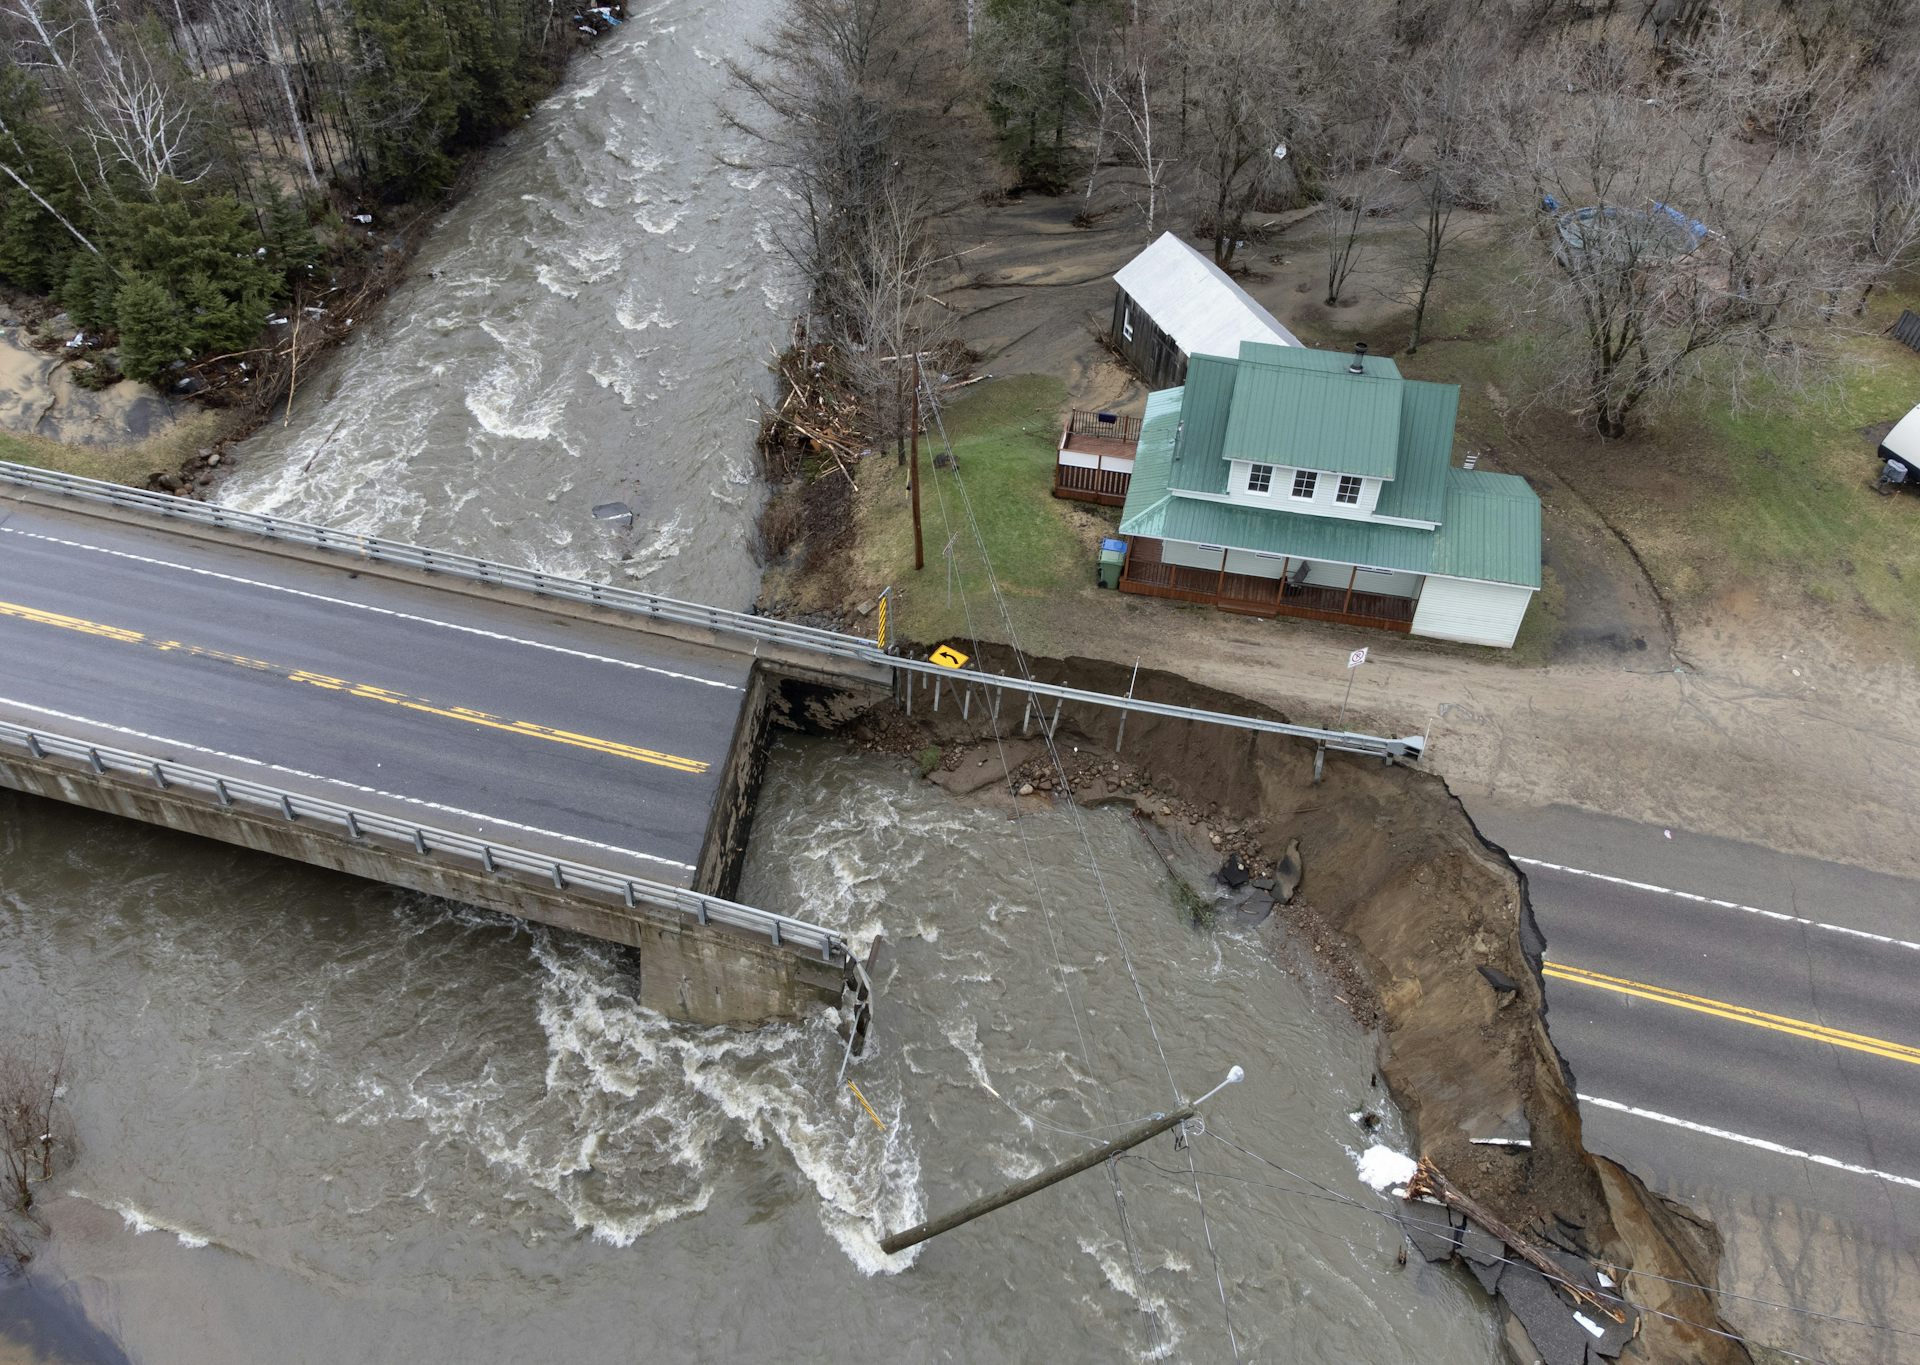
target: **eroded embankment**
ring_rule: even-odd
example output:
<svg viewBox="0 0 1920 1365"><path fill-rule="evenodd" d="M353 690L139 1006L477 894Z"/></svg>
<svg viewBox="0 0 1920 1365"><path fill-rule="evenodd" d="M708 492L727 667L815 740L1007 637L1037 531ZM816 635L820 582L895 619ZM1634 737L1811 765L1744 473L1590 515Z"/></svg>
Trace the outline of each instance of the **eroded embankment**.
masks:
<svg viewBox="0 0 1920 1365"><path fill-rule="evenodd" d="M1304 874L1293 902L1275 918L1337 983L1337 995L1377 1037L1381 1073L1426 1159L1454 1186L1529 1241L1569 1248L1612 1271L1628 1298L1647 1311L1625 1357L1659 1361L1746 1362L1749 1357L1718 1317L1712 1297L1688 1284L1713 1284L1720 1248L1713 1226L1649 1190L1629 1170L1585 1150L1572 1076L1549 1035L1541 969L1544 942L1532 915L1524 875L1482 835L1444 782L1428 774L1330 754L1323 783L1313 785L1313 747L1298 739L1133 715L1116 755L1117 711L1067 706L1057 718L1064 782L1037 737L1021 740L1024 704L1010 693L997 721L977 695L965 720L951 689L938 713L922 689L909 719L894 702L846 716L810 706L795 722L836 730L856 743L916 756L950 790L1013 803L1054 801L1065 784L1083 804L1118 801L1206 848L1241 852L1259 878L1298 840ZM1258 716L1273 711L1168 674L1142 674L1136 688L1142 697ZM1036 679L1117 693L1128 687L1128 669L1102 660L1028 661ZM1017 673L1012 655L990 647L974 666ZM1524 1136L1530 1149L1475 1145L1490 1136Z"/></svg>

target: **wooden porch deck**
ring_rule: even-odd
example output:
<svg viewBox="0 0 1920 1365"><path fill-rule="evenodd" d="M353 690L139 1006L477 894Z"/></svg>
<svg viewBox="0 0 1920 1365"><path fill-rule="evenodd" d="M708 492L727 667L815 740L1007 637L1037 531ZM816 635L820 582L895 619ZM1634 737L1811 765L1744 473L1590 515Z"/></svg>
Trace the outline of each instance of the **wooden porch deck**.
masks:
<svg viewBox="0 0 1920 1365"><path fill-rule="evenodd" d="M1095 458L1094 466L1068 465L1063 458L1057 458L1052 492L1057 497L1111 506L1124 504L1139 436L1140 418L1071 410L1068 416L1058 448L1061 457L1069 453Z"/></svg>
<svg viewBox="0 0 1920 1365"><path fill-rule="evenodd" d="M1346 590L1320 586L1286 587L1285 576L1293 564L1283 561L1283 576L1275 579L1168 564L1162 558L1162 541L1135 536L1130 542L1119 586L1121 591L1211 605L1222 611L1267 617L1286 616L1409 633L1416 605L1412 599L1355 590L1350 582Z"/></svg>

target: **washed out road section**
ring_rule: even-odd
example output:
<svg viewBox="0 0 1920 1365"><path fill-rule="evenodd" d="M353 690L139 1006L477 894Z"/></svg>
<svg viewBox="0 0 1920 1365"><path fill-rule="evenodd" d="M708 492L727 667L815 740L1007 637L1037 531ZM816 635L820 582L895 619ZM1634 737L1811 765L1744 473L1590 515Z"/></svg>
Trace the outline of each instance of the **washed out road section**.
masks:
<svg viewBox="0 0 1920 1365"><path fill-rule="evenodd" d="M0 502L0 716L387 812L680 885L691 878L744 693L746 660L632 631L274 555L267 550L208 543L112 518ZM246 762L275 765L268 778Z"/></svg>

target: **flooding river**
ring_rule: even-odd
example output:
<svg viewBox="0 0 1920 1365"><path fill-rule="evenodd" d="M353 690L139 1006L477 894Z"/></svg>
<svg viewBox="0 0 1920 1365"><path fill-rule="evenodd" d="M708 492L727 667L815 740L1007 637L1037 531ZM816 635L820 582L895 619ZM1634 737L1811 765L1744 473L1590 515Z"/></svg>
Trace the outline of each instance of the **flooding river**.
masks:
<svg viewBox="0 0 1920 1365"><path fill-rule="evenodd" d="M71 1102L82 1153L44 1202L55 1230L29 1280L0 1287L0 1359L158 1362L760 1360L863 1356L911 1360L1232 1359L1227 1316L1245 1360L1495 1361L1492 1320L1457 1274L1395 1263L1397 1229L1223 1143L1224 1138L1381 1209L1354 1178L1352 1110L1373 1104L1370 1049L1275 963L1260 930L1195 930L1135 827L1116 814L1055 812L1014 821L945 796L889 761L791 737L776 748L740 893L873 939L883 934L877 1047L852 1071L875 1116L835 1083L840 1048L827 1018L752 1032L671 1028L637 1008L618 954L592 942L222 847L0 793L0 1015L65 1021L76 1042ZM428 243L415 279L306 395L292 422L252 443L226 496L234 502L739 605L753 587L750 395L790 310L770 229L777 190L720 164L719 61L765 21L766 2L648 10L584 60ZM1126 1218L1099 1170L890 1262L877 1236L1084 1148L1084 1135L1168 1106L1169 1084L1088 861L1091 843L1171 1067L1189 1095L1240 1063L1250 1080L1222 1095L1191 1149L1210 1225L1202 1230L1186 1154L1162 1137L1120 1166ZM640 512L632 533L588 520L590 503L619 498Z"/></svg>

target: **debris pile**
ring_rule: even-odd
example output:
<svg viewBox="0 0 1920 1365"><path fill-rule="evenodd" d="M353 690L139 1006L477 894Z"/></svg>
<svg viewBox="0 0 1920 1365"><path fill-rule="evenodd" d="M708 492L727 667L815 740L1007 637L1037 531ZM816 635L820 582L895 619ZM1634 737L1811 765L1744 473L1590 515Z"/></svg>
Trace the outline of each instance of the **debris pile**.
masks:
<svg viewBox="0 0 1920 1365"><path fill-rule="evenodd" d="M1605 1272L1594 1265L1569 1234L1579 1231L1566 1223L1537 1241L1515 1232L1422 1160L1397 1192L1412 1206L1400 1220L1409 1242L1428 1263L1460 1260L1489 1294L1495 1296L1525 1337L1527 1346L1542 1365L1597 1365L1616 1359L1639 1332L1640 1315ZM1367 1159L1391 1150L1375 1146L1363 1159L1362 1179L1368 1179ZM1373 1160L1372 1171L1391 1164L1382 1158ZM1421 1204L1435 1213L1421 1213Z"/></svg>

